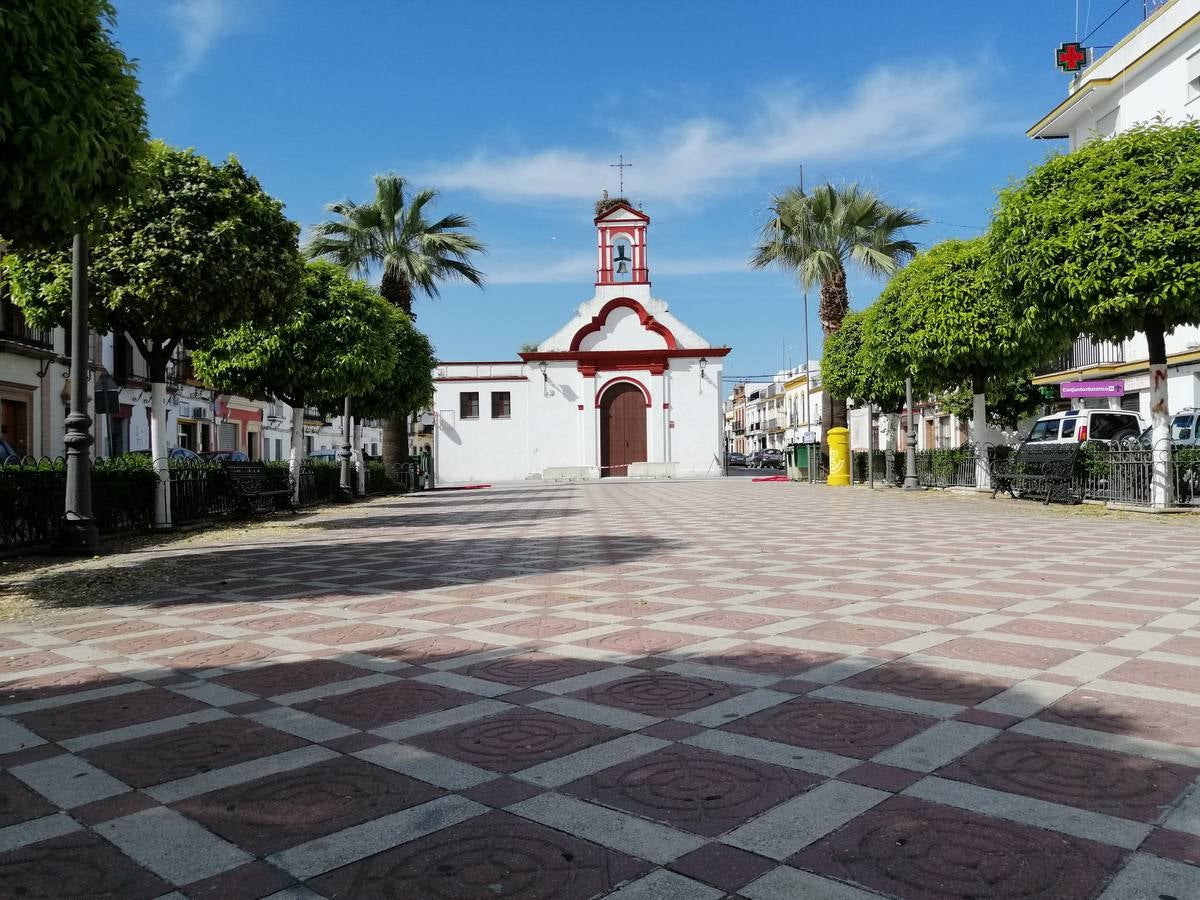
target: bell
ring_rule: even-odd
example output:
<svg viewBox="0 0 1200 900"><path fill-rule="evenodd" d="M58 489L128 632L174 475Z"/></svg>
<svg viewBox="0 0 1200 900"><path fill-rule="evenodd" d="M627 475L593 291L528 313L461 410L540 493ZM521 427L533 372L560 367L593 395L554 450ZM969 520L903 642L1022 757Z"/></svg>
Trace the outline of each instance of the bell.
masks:
<svg viewBox="0 0 1200 900"><path fill-rule="evenodd" d="M623 260L619 260L616 270L616 274L628 274L629 270L628 267L627 262Z"/></svg>

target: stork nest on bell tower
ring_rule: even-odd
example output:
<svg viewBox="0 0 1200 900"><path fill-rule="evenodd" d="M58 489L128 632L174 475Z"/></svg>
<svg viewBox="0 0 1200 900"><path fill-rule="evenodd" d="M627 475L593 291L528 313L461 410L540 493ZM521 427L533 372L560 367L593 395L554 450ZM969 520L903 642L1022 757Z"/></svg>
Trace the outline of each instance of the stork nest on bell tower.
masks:
<svg viewBox="0 0 1200 900"><path fill-rule="evenodd" d="M608 197L605 191L605 195L595 203L595 215L598 218L604 215L612 209L621 204L630 205L628 199L623 197Z"/></svg>

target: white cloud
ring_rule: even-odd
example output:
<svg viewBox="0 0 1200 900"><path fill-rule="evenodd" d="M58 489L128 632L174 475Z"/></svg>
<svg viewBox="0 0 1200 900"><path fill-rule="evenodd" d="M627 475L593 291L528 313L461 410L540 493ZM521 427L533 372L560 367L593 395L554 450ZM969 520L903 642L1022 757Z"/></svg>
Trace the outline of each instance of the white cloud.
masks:
<svg viewBox="0 0 1200 900"><path fill-rule="evenodd" d="M951 148L985 129L990 116L976 92L972 73L949 66L921 68L880 68L865 76L844 99L836 100L792 88L776 90L760 99L751 113L738 122L708 117L686 119L648 132L638 146L629 146L627 133L621 139L627 157L634 159L634 167L626 177L635 187L629 193L653 195L656 199L683 201L768 172L819 163L905 159ZM482 152L469 159L432 167L420 179L444 189L474 190L491 197L510 200L576 200L596 198L601 188L612 181L609 152L600 153L559 146L511 156Z"/></svg>
<svg viewBox="0 0 1200 900"><path fill-rule="evenodd" d="M544 265L526 265L505 264L502 259L498 265L489 265L486 272L488 284L520 284L573 283L586 286L594 280L596 261L595 252L577 254L559 259ZM659 263L651 262L651 276L690 276L734 273L747 271L749 267L746 258L726 257L721 258L677 259L665 258Z"/></svg>
<svg viewBox="0 0 1200 900"><path fill-rule="evenodd" d="M178 89L184 81L199 68L217 40L235 29L241 19L230 0L177 0L168 7L169 18L179 37L180 48L168 83L172 91Z"/></svg>

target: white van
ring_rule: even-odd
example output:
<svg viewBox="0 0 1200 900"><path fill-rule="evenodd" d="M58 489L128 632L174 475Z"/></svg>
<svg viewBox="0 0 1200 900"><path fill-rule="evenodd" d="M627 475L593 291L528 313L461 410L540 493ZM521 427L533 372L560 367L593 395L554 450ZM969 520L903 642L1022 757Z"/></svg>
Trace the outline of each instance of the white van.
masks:
<svg viewBox="0 0 1200 900"><path fill-rule="evenodd" d="M1038 419L1023 443L1061 443L1082 442L1092 440L1113 442L1132 437L1137 438L1143 431L1145 426L1139 413L1128 410L1100 409L1080 409L1060 412Z"/></svg>

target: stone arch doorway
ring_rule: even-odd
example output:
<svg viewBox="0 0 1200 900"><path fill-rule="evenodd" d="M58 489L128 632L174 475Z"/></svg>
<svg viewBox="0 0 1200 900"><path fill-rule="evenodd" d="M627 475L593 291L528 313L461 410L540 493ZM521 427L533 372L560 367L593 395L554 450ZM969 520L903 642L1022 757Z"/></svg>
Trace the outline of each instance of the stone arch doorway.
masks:
<svg viewBox="0 0 1200 900"><path fill-rule="evenodd" d="M604 391L600 401L600 451L602 477L627 475L629 463L647 461L647 435L646 396L638 385L627 382L616 382Z"/></svg>

